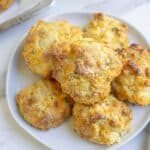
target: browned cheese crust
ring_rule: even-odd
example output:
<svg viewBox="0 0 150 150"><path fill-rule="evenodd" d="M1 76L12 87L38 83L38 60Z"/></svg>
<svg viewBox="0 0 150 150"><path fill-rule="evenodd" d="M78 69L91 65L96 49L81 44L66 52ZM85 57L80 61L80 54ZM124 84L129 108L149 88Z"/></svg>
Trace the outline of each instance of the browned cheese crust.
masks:
<svg viewBox="0 0 150 150"><path fill-rule="evenodd" d="M55 65L53 73L53 78L55 78L61 85L63 91L69 95L77 102L87 104L93 104L96 102L102 101L109 93L110 91L110 84L113 79L120 74L121 68L122 68L122 64L118 57L117 53L116 53L111 49L104 46L90 38L87 38L74 42L68 49L66 53L66 48L64 51L65 43L63 45L59 45L51 54L55 59Z"/></svg>
<svg viewBox="0 0 150 150"><path fill-rule="evenodd" d="M23 55L26 63L28 65L32 72L33 72L40 75L41 77L48 78L50 77L53 66L53 63L52 58L48 58L52 45L57 45L58 43L62 43L67 40L68 44L81 38L82 38L82 32L79 27L76 26L71 24L66 21L54 21L52 22L38 21L30 30L27 36L23 51Z"/></svg>
<svg viewBox="0 0 150 150"><path fill-rule="evenodd" d="M143 47L137 44L133 44L127 49L118 49L117 51L121 58L124 65L123 68L122 72L119 77L117 77L113 83L113 90L115 95L121 100L127 101L134 104L141 105L146 105L150 104L150 51L146 49L142 48Z"/></svg>
<svg viewBox="0 0 150 150"><path fill-rule="evenodd" d="M26 88L22 90L17 94L16 99L16 100L18 107L20 113L27 122L33 126L42 130L46 130L50 128L56 127L63 123L71 114L71 107L69 103L68 102L69 97L61 91L60 84L55 81L43 80L39 80L29 87Z"/></svg>
<svg viewBox="0 0 150 150"><path fill-rule="evenodd" d="M85 26L84 31L84 37L89 37L93 38L99 42L103 44L105 44L105 46L115 49L118 48L124 48L128 47L127 27L125 24L118 20L111 17L105 15L101 13L96 13L89 23Z"/></svg>
<svg viewBox="0 0 150 150"><path fill-rule="evenodd" d="M132 115L131 109L124 103L118 100L113 96L109 95L103 102L88 106L83 104L75 103L73 110L73 124L75 132L83 138L94 143L101 144L105 144L109 145L120 142L121 138L129 131L131 125Z"/></svg>

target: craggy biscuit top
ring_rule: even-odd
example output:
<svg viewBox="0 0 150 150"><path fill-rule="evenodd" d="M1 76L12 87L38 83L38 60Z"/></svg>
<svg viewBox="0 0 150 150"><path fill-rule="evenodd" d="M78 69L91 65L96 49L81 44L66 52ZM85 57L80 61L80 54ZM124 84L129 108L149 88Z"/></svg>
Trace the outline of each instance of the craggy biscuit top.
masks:
<svg viewBox="0 0 150 150"><path fill-rule="evenodd" d="M121 70L122 64L117 55L113 50L106 47L105 47L99 43L95 42L94 40L89 38L85 38L85 39L80 40L73 43L67 53L66 54L61 46L58 51L55 49L52 54L55 58L55 68L53 72L53 76L56 80L60 82L63 91L70 95L75 101L82 103L88 104L92 104L98 101L102 100L107 96L110 91L110 84L113 79L119 74Z"/></svg>
<svg viewBox="0 0 150 150"><path fill-rule="evenodd" d="M71 107L68 102L69 97L61 91L60 85L55 81L41 80L37 81L33 85L22 90L17 94L16 99L18 106L20 112L24 119L33 126L40 129L45 130L52 127L56 127L61 124L64 120L70 116L71 112Z"/></svg>
<svg viewBox="0 0 150 150"><path fill-rule="evenodd" d="M89 37L93 38L103 44L104 44L109 47L114 49L119 48L126 48L128 45L127 30L127 26L125 24L118 20L111 17L105 15L101 13L96 13L98 14L95 14L91 21L85 26L84 31L84 37Z"/></svg>
<svg viewBox="0 0 150 150"><path fill-rule="evenodd" d="M141 105L145 105L150 104L150 51L146 49L142 48L143 47L137 44L131 44L131 46L127 49L120 49L116 50L120 56L123 64L123 67L121 75L118 77L116 79L113 84L113 88L115 93L118 98L122 100L126 100L132 103Z"/></svg>
<svg viewBox="0 0 150 150"><path fill-rule="evenodd" d="M50 74L53 66L52 59L47 59L46 55L50 50L52 45L66 41L69 43L82 38L82 31L76 26L71 24L66 21L54 21L52 22L38 21L30 30L27 36L27 38L24 46L23 53L24 58L27 64L33 72L38 74L42 76L43 77L48 77Z"/></svg>
<svg viewBox="0 0 150 150"><path fill-rule="evenodd" d="M93 105L88 106L83 104L75 103L73 110L73 119L74 129L76 133L78 133L81 137L98 144L107 144L107 145L116 143L120 141L122 136L127 132L129 131L131 123L132 117L132 113L130 108L124 103L118 100L113 96L109 95L103 102L97 103Z"/></svg>
<svg viewBox="0 0 150 150"><path fill-rule="evenodd" d="M140 75L145 76L150 78L150 74L148 73L150 69L150 51L146 49L145 49L140 45L136 44L132 44L126 49L118 49L116 50L117 52L121 58L123 64L124 64L122 72L126 74L127 74L127 70L128 71L130 75L132 73L136 75Z"/></svg>

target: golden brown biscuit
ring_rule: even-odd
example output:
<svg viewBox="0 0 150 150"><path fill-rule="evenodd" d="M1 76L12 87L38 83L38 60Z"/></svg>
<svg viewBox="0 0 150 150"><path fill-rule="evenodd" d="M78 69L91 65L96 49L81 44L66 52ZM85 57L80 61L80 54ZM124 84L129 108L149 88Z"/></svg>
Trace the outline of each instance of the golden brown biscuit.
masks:
<svg viewBox="0 0 150 150"><path fill-rule="evenodd" d="M85 26L84 31L84 37L90 37L95 39L99 42L104 44L109 47L114 49L119 48L124 48L128 46L128 40L126 32L127 32L127 28L125 24L120 21L113 18L107 16L101 13L96 13L98 14L95 14L92 20Z"/></svg>
<svg viewBox="0 0 150 150"><path fill-rule="evenodd" d="M55 49L52 54L55 58L55 67L53 73L53 78L55 78L61 85L63 91L69 95L77 102L87 104L93 104L93 103L101 101L109 94L110 90L110 84L113 79L120 74L121 68L122 68L122 64L118 57L117 53L116 53L111 49L107 48L99 43L94 41L93 39L86 38L75 42L70 46L70 50L68 50L67 49L68 53L62 48L63 46L58 47L58 50Z"/></svg>
<svg viewBox="0 0 150 150"><path fill-rule="evenodd" d="M94 143L101 144L105 144L109 145L112 144L117 143L121 140L122 136L126 134L129 130L131 125L132 115L131 109L124 103L118 100L113 96L109 95L103 102L94 104L90 106L82 104L76 103L75 104L73 110L73 123L75 132L83 138Z"/></svg>
<svg viewBox="0 0 150 150"><path fill-rule="evenodd" d="M27 122L33 126L40 129L45 130L49 129L50 128L59 126L62 123L70 116L71 112L71 107L69 103L68 102L69 97L61 91L60 85L55 81L43 80L39 80L31 86L26 88L22 90L17 94L16 99L20 113Z"/></svg>
<svg viewBox="0 0 150 150"><path fill-rule="evenodd" d="M14 1L15 0L0 0L0 12L3 11L11 6Z"/></svg>
<svg viewBox="0 0 150 150"><path fill-rule="evenodd" d="M76 26L71 24L66 21L54 21L52 22L38 21L30 30L28 34L27 39L24 46L23 53L24 58L26 62L29 67L33 72L38 74L43 77L49 77L50 74L53 66L52 59L48 59L47 56L50 52L52 44L53 45L66 41L69 43L81 38L82 37L82 33L80 29Z"/></svg>
<svg viewBox="0 0 150 150"><path fill-rule="evenodd" d="M114 82L113 83L113 90L115 95L121 100L129 101L130 102L134 104L142 105L146 105L150 104L150 51L145 49L141 46L137 44L133 44L127 49L119 49L117 50L119 55L120 55L123 63L124 64L122 72L120 76L116 78Z"/></svg>

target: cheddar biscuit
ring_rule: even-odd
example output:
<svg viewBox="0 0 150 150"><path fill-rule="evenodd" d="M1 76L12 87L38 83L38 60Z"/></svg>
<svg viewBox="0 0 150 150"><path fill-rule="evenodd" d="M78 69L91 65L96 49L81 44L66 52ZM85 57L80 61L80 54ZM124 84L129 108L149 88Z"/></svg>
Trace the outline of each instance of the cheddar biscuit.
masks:
<svg viewBox="0 0 150 150"><path fill-rule="evenodd" d="M73 125L75 132L83 138L94 143L100 144L104 144L109 145L114 144L120 142L121 138L129 131L131 125L132 115L131 109L124 103L118 100L113 96L109 95L103 102L88 106L83 104L75 103L73 110Z"/></svg>
<svg viewBox="0 0 150 150"><path fill-rule="evenodd" d="M48 57L51 52L51 46L57 45L57 43L62 43L66 40L69 44L70 43L82 37L82 33L80 29L76 26L71 24L66 21L54 21L52 22L38 21L30 30L27 36L26 42L25 42L23 50L23 54L25 61L29 67L34 73L38 74L42 77L46 78L50 76L53 66L52 60L53 59Z"/></svg>
<svg viewBox="0 0 150 150"><path fill-rule="evenodd" d="M47 129L59 126L62 123L70 116L71 112L71 107L69 103L68 102L69 97L61 91L60 84L55 81L44 80L40 80L30 86L24 89L19 92L16 97L16 100L18 107L20 113L27 122L33 126L42 130L47 130Z"/></svg>
<svg viewBox="0 0 150 150"><path fill-rule="evenodd" d="M113 91L116 96L121 100L127 101L134 104L141 105L146 105L150 104L150 51L137 44L132 44L129 48L125 49L119 49L117 50L122 60L123 64L123 68L121 73L114 81L112 85L113 85Z"/></svg>
<svg viewBox="0 0 150 150"><path fill-rule="evenodd" d="M0 12L6 10L7 9L11 6L14 1L15 0L0 0Z"/></svg>
<svg viewBox="0 0 150 150"><path fill-rule="evenodd" d="M53 51L53 55L55 58L55 62L54 60L55 67L53 71L53 78L54 78L61 84L62 90L73 98L74 101L77 102L87 104L93 104L96 102L102 101L109 93L110 91L110 84L113 79L117 76L118 76L121 70L122 66L122 64L118 57L117 53L116 53L111 49L104 46L90 38L86 38L81 40L80 40L73 43L67 53L65 53L63 48L62 47L58 48L58 52L57 50Z"/></svg>
<svg viewBox="0 0 150 150"><path fill-rule="evenodd" d="M111 17L105 15L101 13L96 13L98 14L95 14L91 21L85 26L84 31L84 37L89 37L93 38L99 42L106 45L107 46L114 49L121 48L126 48L128 45L127 30L127 28L125 24L118 20Z"/></svg>

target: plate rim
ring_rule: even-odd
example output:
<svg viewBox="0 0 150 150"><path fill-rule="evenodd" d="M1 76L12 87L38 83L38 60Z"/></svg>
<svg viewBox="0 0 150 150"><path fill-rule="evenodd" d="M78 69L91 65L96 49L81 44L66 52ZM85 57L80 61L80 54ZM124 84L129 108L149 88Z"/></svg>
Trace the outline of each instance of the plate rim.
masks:
<svg viewBox="0 0 150 150"><path fill-rule="evenodd" d="M18 125L19 126L35 140L45 146L50 149L53 149L51 145L50 147L46 142L42 141L37 137L33 134L32 134L31 130L30 130L22 125L18 119L16 118L14 113L9 102L9 91L10 93L9 86L9 80L11 72L11 69L12 63L16 54L17 50L20 45L25 39L27 35L28 29L27 32L21 36L21 37L16 40L14 45L13 46L12 51L13 51L10 57L10 58L7 69L6 80L5 84L6 86L6 92L5 90L7 104L9 109L9 111L12 117ZM108 147L105 149L110 150L115 150L121 147L126 144L130 141L134 139L146 126L150 121L150 116L149 116L144 123L141 128L139 128L135 134L131 135L125 142L123 141L122 143L115 146L115 145L111 148L112 147ZM150 44L149 42L142 32L131 23L127 21L127 20L120 17L117 17L113 15L108 14L104 12L105 15L112 17L119 20L123 22L135 30L142 38L148 47ZM51 21L57 18L58 17L66 15L80 14L91 15L99 12L95 12L83 11L85 12L80 11L76 11L74 12L69 12L55 15L51 16L46 16L43 18L38 18L41 19L45 20L49 19Z"/></svg>

